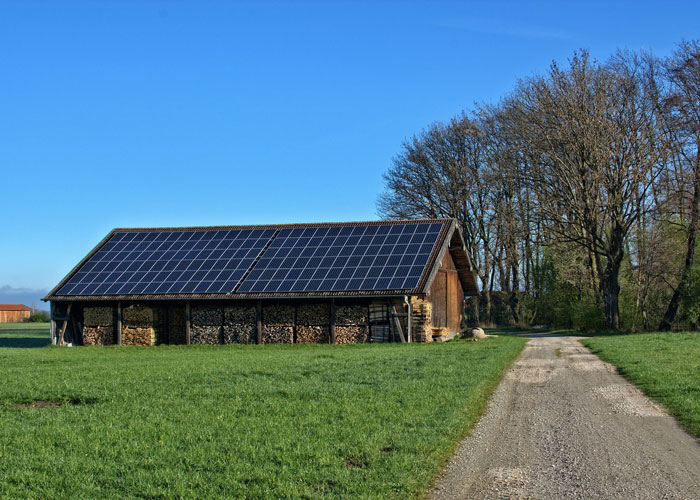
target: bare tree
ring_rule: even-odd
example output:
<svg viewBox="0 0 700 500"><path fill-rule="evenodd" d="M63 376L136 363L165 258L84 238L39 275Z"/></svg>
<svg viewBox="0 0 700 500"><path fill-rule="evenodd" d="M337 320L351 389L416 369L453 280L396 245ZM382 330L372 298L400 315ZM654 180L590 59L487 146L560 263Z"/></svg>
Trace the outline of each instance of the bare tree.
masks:
<svg viewBox="0 0 700 500"><path fill-rule="evenodd" d="M494 214L489 191L487 151L483 134L478 123L463 114L446 124L436 124L403 144L403 151L393 159L393 165L384 176L386 189L378 202L378 211L384 218L455 217L461 225L474 267L481 283L486 302L486 316L490 316L491 302L488 284L492 269L492 257L491 248L494 230L490 222ZM478 304L475 308L476 322L480 321Z"/></svg>
<svg viewBox="0 0 700 500"><path fill-rule="evenodd" d="M539 212L552 235L563 241L580 245L592 254L592 267L598 278L606 325L610 329L619 329L619 275L624 253L626 237L642 213L650 209L647 193L658 174L659 163L654 134L653 114L646 95L641 63L634 57L620 57L610 65L603 66L591 60L586 52L574 55L569 68L564 70L553 64L547 78L536 78L522 85L519 94L524 123L528 123L532 142L539 151L539 165L531 171L531 179L539 194Z"/></svg>
<svg viewBox="0 0 700 500"><path fill-rule="evenodd" d="M684 226L686 233L686 252L683 270L659 327L662 330L669 330L675 320L680 304L688 293L691 269L693 268L700 212L700 43L694 41L681 43L675 52L664 64L664 78L666 86L660 94L659 104L663 127L667 140L667 146L672 155L671 165L676 171L675 179L689 179L688 187L689 201L685 197L685 182L675 183L680 198L678 212L682 221L687 220Z"/></svg>

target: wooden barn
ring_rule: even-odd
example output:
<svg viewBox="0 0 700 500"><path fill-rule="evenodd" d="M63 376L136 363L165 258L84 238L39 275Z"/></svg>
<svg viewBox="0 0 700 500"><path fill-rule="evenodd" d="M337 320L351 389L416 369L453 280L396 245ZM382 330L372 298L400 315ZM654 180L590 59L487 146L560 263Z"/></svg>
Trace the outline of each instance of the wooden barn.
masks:
<svg viewBox="0 0 700 500"><path fill-rule="evenodd" d="M32 310L31 308L21 304L0 304L0 323L10 323L27 321L30 317Z"/></svg>
<svg viewBox="0 0 700 500"><path fill-rule="evenodd" d="M85 345L227 344L232 343L290 343L428 342L449 339L461 331L465 296L479 293L460 229L453 219L410 220L247 226L114 229L43 300L51 302L52 342Z"/></svg>

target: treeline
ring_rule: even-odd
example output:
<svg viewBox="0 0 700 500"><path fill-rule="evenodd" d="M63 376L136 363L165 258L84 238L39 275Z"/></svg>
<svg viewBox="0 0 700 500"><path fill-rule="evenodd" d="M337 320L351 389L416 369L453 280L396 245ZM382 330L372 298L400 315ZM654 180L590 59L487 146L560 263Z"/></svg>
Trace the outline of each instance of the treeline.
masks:
<svg viewBox="0 0 700 500"><path fill-rule="evenodd" d="M543 324L570 328L644 330L697 327L700 310L700 269L695 257L700 195L700 42L681 42L671 56L661 59L649 53L619 52L603 64L590 58L585 50L575 54L564 68L554 63L546 74L523 80L496 105L479 105L445 123L436 123L405 142L384 177L386 188L378 203L379 214L386 218L453 217L460 222L481 286L480 307L469 307L472 323Z"/></svg>

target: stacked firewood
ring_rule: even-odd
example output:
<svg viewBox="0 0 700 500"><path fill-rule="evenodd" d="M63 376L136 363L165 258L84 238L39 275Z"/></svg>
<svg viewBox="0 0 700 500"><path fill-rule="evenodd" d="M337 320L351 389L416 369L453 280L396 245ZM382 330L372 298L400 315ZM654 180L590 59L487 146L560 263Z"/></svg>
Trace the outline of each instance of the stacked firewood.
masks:
<svg viewBox="0 0 700 500"><path fill-rule="evenodd" d="M293 337L295 318L295 307L285 304L271 304L263 307L262 315L264 324L263 328L262 339L263 343L281 343L285 344L293 342Z"/></svg>
<svg viewBox="0 0 700 500"><path fill-rule="evenodd" d="M224 308L223 342L227 344L232 343L240 343L247 344L256 342L256 329L257 325L256 318L256 309L254 305L243 305L239 306L232 306Z"/></svg>
<svg viewBox="0 0 700 500"><path fill-rule="evenodd" d="M184 306L172 306L168 308L168 335L170 344L186 344L186 318Z"/></svg>
<svg viewBox="0 0 700 500"><path fill-rule="evenodd" d="M432 340L434 341L441 342L446 341L448 337L450 332L449 328L443 327L432 327L431 332Z"/></svg>
<svg viewBox="0 0 700 500"><path fill-rule="evenodd" d="M368 308L366 305L358 304L356 305L338 305L335 312L336 324L341 325L364 325L368 324Z"/></svg>
<svg viewBox="0 0 700 500"><path fill-rule="evenodd" d="M154 312L152 308L148 306L138 304L140 305L131 305L122 309L122 320L124 325L131 326L153 326L154 322Z"/></svg>
<svg viewBox="0 0 700 500"><path fill-rule="evenodd" d="M335 332L335 340L337 344L366 343L369 338L368 315L368 309L366 305L357 304L355 305L340 305L336 307L335 316L336 321Z"/></svg>
<svg viewBox="0 0 700 500"><path fill-rule="evenodd" d="M329 335L330 307L328 303L302 303L297 307L296 328L296 343L329 343Z"/></svg>
<svg viewBox="0 0 700 500"><path fill-rule="evenodd" d="M222 337L223 315L223 309L219 307L200 306L192 309L191 328L191 344L220 344Z"/></svg>
<svg viewBox="0 0 700 500"><path fill-rule="evenodd" d="M113 325L114 317L114 311L112 307L85 307L83 310L83 345L110 345L114 344L114 329Z"/></svg>
<svg viewBox="0 0 700 500"><path fill-rule="evenodd" d="M126 307L122 310L122 345L134 345L151 346L156 344L155 317L153 309L144 305L134 305Z"/></svg>
<svg viewBox="0 0 700 500"><path fill-rule="evenodd" d="M83 345L87 346L98 345L114 345L114 331L113 327L93 326L85 326L83 329Z"/></svg>
<svg viewBox="0 0 700 500"><path fill-rule="evenodd" d="M423 300L414 298L412 301L411 328L413 342L433 342L432 331L432 305L430 302Z"/></svg>
<svg viewBox="0 0 700 500"><path fill-rule="evenodd" d="M151 346L156 344L156 335L154 327L142 327L124 326L122 329L122 345L132 345Z"/></svg>

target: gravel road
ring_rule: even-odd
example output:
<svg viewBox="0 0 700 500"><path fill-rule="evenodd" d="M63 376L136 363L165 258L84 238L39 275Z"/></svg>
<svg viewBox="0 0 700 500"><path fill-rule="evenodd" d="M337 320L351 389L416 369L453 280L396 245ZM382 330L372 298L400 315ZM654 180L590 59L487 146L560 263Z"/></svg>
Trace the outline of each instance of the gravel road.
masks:
<svg viewBox="0 0 700 500"><path fill-rule="evenodd" d="M572 337L541 337L531 339L496 391L485 414L470 437L463 441L430 495L431 499L547 499L580 498L649 499L700 499L700 443L686 433L660 408Z"/></svg>

